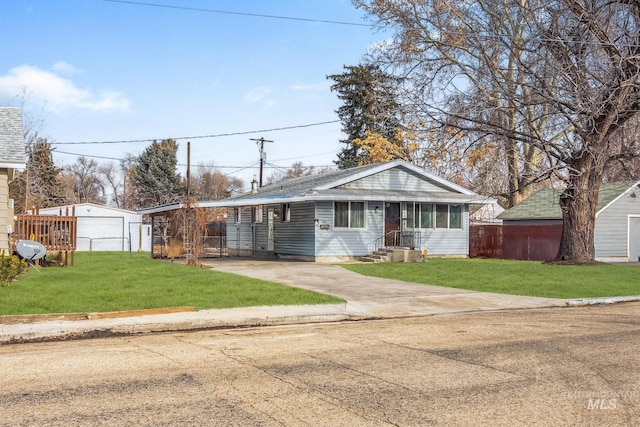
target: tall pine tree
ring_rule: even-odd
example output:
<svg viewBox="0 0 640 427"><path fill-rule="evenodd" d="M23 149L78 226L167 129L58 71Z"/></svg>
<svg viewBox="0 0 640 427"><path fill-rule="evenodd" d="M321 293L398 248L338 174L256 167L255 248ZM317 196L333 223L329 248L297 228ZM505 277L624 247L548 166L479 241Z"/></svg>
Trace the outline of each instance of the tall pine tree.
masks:
<svg viewBox="0 0 640 427"><path fill-rule="evenodd" d="M137 158L137 162L132 166L131 177L135 193L135 208L142 208L165 204L177 201L183 197L184 191L179 174L176 169L177 165L177 153L178 145L176 141L171 139L166 139L159 142L155 141Z"/></svg>
<svg viewBox="0 0 640 427"><path fill-rule="evenodd" d="M16 213L23 213L29 210L62 205L66 203L64 189L60 179L62 168L55 166L53 159L53 151L47 139L35 136L32 143L27 145L27 154L28 158L25 170L17 174L15 178L9 185L10 196L14 201L14 208Z"/></svg>
<svg viewBox="0 0 640 427"><path fill-rule="evenodd" d="M359 65L355 66L344 66L345 72L327 77L335 82L330 89L336 92L343 105L336 111L342 122L342 130L347 135L346 139L339 141L346 145L338 155L338 161L334 162L342 169L353 167L372 162L370 161L367 151L353 141L366 139L367 133L381 136L391 143L402 146L403 142L399 139L401 126L402 108L396 99L395 92L398 80L384 72L374 65Z"/></svg>

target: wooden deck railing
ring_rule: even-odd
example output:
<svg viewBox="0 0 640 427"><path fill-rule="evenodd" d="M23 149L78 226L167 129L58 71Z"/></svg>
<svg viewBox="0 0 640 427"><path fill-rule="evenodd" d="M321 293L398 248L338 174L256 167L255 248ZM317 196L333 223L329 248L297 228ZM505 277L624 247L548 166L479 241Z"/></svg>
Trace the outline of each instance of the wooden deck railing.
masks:
<svg viewBox="0 0 640 427"><path fill-rule="evenodd" d="M53 215L39 215L37 211L34 215L29 214L17 215L15 223L14 239L16 242L20 240L31 240L36 241L44 245L48 252L53 251L64 252L64 264L67 265L68 261L67 255L71 254L71 265L73 266L77 235L77 218L73 208L70 216L67 208L66 214L57 216Z"/></svg>

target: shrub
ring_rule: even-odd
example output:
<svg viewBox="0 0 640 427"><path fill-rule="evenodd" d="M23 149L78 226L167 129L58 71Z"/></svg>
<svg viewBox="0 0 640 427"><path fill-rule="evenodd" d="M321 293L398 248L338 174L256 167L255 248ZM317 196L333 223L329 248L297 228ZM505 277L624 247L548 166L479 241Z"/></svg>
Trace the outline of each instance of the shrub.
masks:
<svg viewBox="0 0 640 427"><path fill-rule="evenodd" d="M0 255L0 286L5 287L9 286L18 276L26 272L28 268L28 265L26 261L13 255L5 255L3 251Z"/></svg>

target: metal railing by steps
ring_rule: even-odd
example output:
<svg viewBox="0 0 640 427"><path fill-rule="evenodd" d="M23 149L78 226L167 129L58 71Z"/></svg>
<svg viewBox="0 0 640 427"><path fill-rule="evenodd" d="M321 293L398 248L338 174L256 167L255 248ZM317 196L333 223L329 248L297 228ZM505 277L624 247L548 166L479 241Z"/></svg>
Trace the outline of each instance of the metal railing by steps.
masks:
<svg viewBox="0 0 640 427"><path fill-rule="evenodd" d="M398 259L406 260L417 261L419 257L421 244L421 233L414 231L405 231L395 230L384 235L376 239L369 244L369 249L370 253L360 258L361 262L399 262ZM399 251L405 252L401 258L396 254Z"/></svg>
<svg viewBox="0 0 640 427"><path fill-rule="evenodd" d="M415 249L421 247L421 232L417 231L406 231L394 230L380 237L369 243L368 248L369 252L374 252L382 248L402 248Z"/></svg>

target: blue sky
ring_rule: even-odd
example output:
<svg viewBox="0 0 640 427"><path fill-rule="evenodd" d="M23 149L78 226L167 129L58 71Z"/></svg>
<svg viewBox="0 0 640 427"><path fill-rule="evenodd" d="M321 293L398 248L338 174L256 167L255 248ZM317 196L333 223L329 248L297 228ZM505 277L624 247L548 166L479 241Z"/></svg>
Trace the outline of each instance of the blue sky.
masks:
<svg viewBox="0 0 640 427"><path fill-rule="evenodd" d="M67 142L96 142L228 134L287 127L338 120L335 111L341 104L325 76L342 72L343 65L358 65L368 48L383 37L368 26L348 25L210 12L217 11L369 24L348 0L146 0L127 2L99 0L4 0L0 5L0 22L4 36L0 40L0 104L17 105L16 97L26 90L25 115L45 120L39 132L55 144L55 161L61 165L76 162L77 154L115 158L141 153L150 142L74 145ZM332 165L340 148L340 122L296 129L211 138L191 139L191 164L215 164L222 172L245 179L245 187L258 170L259 153L256 143L249 139L262 137L275 141L266 145L267 162L286 168L297 161L316 166ZM179 139L178 163L187 164L186 139ZM273 171L267 168L265 178Z"/></svg>

